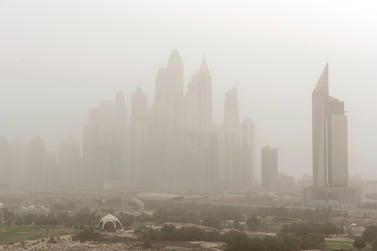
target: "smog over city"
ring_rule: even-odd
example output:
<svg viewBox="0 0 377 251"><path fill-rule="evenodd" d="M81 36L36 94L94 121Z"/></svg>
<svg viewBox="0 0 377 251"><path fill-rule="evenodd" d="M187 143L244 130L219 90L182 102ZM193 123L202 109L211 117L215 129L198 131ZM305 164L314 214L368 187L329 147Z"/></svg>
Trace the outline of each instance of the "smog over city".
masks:
<svg viewBox="0 0 377 251"><path fill-rule="evenodd" d="M0 250L262 250L271 251L320 250L377 250L377 119L375 115L377 87L377 5L374 1L276 0L261 1L169 0L0 0Z"/></svg>

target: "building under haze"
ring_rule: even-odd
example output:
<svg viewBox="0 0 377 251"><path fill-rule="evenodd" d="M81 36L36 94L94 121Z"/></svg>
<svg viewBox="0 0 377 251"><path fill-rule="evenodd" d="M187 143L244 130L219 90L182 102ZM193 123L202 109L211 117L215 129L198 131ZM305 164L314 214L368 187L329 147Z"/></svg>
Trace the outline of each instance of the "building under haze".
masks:
<svg viewBox="0 0 377 251"><path fill-rule="evenodd" d="M272 188L272 182L274 177L278 176L278 149L267 145L267 146L263 147L261 151L261 169L262 185L263 189L267 190L271 190Z"/></svg>
<svg viewBox="0 0 377 251"><path fill-rule="evenodd" d="M243 149L245 155L244 170L244 180L245 184L254 184L255 176L255 150L256 152L255 146L256 142L255 133L255 125L251 118L246 118L242 120L241 125L241 149Z"/></svg>
<svg viewBox="0 0 377 251"><path fill-rule="evenodd" d="M347 127L347 117L344 110L344 102L330 96L329 95L328 70L328 65L326 65L313 92L312 99L312 111L313 161L313 180L314 186L345 187L348 185L348 150Z"/></svg>
<svg viewBox="0 0 377 251"><path fill-rule="evenodd" d="M295 192L296 186L295 178L282 173L277 173L279 174L271 178L271 190L276 194L291 194Z"/></svg>
<svg viewBox="0 0 377 251"><path fill-rule="evenodd" d="M213 122L213 83L209 68L204 58L185 89L182 60L177 50L173 50L168 59L167 64L159 69L155 81L155 92L149 105L147 94L139 86L131 96L129 102L121 91L117 92L114 99L102 101L99 105L89 110L87 121L83 128L82 142L77 142L72 138L64 139L58 152L50 152L45 146L42 138L36 137L31 140L29 145L9 144L5 138L0 138L0 185L8 186L14 179L14 184L27 186L37 189L43 189L47 187L70 189L85 188L96 190L110 189L182 193L195 194L209 194L224 191L248 191L254 178L255 160L255 127L251 118L240 118L239 109L238 91L236 87L232 88L225 93L223 110L224 120L220 125ZM129 111L125 104L130 104Z"/></svg>
<svg viewBox="0 0 377 251"><path fill-rule="evenodd" d="M73 137L69 137L65 139L61 145L60 150L58 154L58 172L59 182L62 186L66 188L71 188L76 187L83 181L80 179L83 175L82 163L80 149L79 145Z"/></svg>
<svg viewBox="0 0 377 251"><path fill-rule="evenodd" d="M28 184L33 188L37 188L37 189L46 187L47 181L47 173L46 156L46 152L43 140L39 137L35 137L29 142L28 157L28 171L27 169L28 177Z"/></svg>
<svg viewBox="0 0 377 251"><path fill-rule="evenodd" d="M219 181L224 185L227 190L240 191L246 190L250 188L254 179L255 153L255 131L254 124L250 118L244 118L240 124L238 90L235 86L225 93L224 106L224 122L218 129L218 146L219 156L218 160L219 174Z"/></svg>
<svg viewBox="0 0 377 251"><path fill-rule="evenodd" d="M127 136L128 127L127 126L127 121L124 117L125 105L125 101L121 101L118 99L123 99L122 95L117 95L115 104L111 101L104 101L97 107L90 110L87 124L83 130L83 154L84 170L87 179L85 184L96 187L102 187L107 184L122 180L128 159L126 154L128 141Z"/></svg>
<svg viewBox="0 0 377 251"><path fill-rule="evenodd" d="M11 160L11 151L10 146L6 138L4 137L0 137L0 186L0 190L1 192L2 188L6 188L9 184L9 182L11 178L12 165Z"/></svg>
<svg viewBox="0 0 377 251"><path fill-rule="evenodd" d="M313 162L313 187L304 189L304 199L306 204L317 204L321 205L325 204L352 203L356 202L360 197L360 191L352 187L348 187L348 132L347 117L344 110L344 102L341 101L329 95L329 76L328 65L326 65L322 73L312 94L312 140Z"/></svg>
<svg viewBox="0 0 377 251"><path fill-rule="evenodd" d="M125 187L131 187L136 189L169 192L192 193L212 193L221 190L244 190L249 188L252 184L255 161L255 137L254 124L250 118L244 119L240 124L237 87L231 89L225 94L224 115L224 123L218 126L213 123L213 113L212 80L206 60L203 58L198 70L192 77L185 90L183 80L183 63L178 51L173 50L169 57L167 64L159 69L155 81L155 90L154 99L149 107L147 100L147 96L139 87L132 96L130 114L128 119L123 93L118 93L115 100L115 108L113 102L104 102L98 107L91 110L88 122L84 129L83 158L86 170L91 175L97 187L121 179Z"/></svg>

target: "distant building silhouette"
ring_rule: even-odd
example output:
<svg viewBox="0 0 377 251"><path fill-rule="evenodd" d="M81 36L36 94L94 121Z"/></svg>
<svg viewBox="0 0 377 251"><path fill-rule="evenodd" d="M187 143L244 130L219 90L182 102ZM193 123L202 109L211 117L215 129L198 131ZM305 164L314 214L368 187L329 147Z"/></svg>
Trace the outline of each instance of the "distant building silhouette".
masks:
<svg viewBox="0 0 377 251"><path fill-rule="evenodd" d="M234 87L226 92L225 96L224 111L224 123L229 123L235 126L239 126L240 121L239 116L238 91L236 87Z"/></svg>
<svg viewBox="0 0 377 251"><path fill-rule="evenodd" d="M8 186L10 182L12 169L11 152L10 146L7 139L4 137L0 137L0 187L3 186Z"/></svg>
<svg viewBox="0 0 377 251"><path fill-rule="evenodd" d="M255 160L255 137L254 126L250 119L245 119L240 127L237 88L233 88L226 93L224 109L224 123L218 126L213 123L212 77L204 57L197 72L193 75L185 93L183 79L183 64L178 51L173 50L169 57L167 65L159 69L155 81L155 93L152 103L149 107L146 94L139 88L132 94L130 114L128 117L123 93L118 92L115 99L115 106L110 102L106 102L90 111L88 122L84 129L83 155L86 171L91 173L95 184L102 186L107 183L113 183L120 178L126 185L135 189L150 189L170 192L201 193L212 193L219 189L242 190L251 187Z"/></svg>
<svg viewBox="0 0 377 251"><path fill-rule="evenodd" d="M89 118L88 123L83 130L83 156L85 171L90 178L89 181L91 181L93 186L98 187L102 187L110 181L119 180L123 177L124 163L125 156L123 150L123 144L122 139L125 140L125 136L119 132L117 122L123 123L125 122L115 117L117 111L122 110L119 108L115 109L113 102L109 101L103 101L99 107L92 109L89 113ZM118 105L122 103L118 101ZM127 131L127 127L123 129Z"/></svg>
<svg viewBox="0 0 377 251"><path fill-rule="evenodd" d="M279 149L268 146L266 146L262 148L261 155L261 161L262 183L262 187L267 190L271 190L272 188L272 181L274 176L275 178L278 174L278 150Z"/></svg>
<svg viewBox="0 0 377 251"><path fill-rule="evenodd" d="M79 144L77 142L73 137L67 137L61 145L58 157L58 170L57 174L59 174L59 182L63 187L68 188L78 187L80 184L81 179L80 179L83 175L82 162Z"/></svg>
<svg viewBox="0 0 377 251"><path fill-rule="evenodd" d="M244 162L243 175L244 182L246 186L254 183L255 177L255 150L256 152L255 146L256 142L255 133L255 125L251 118L245 118L241 123L241 149L243 149L244 153L244 158L245 158Z"/></svg>
<svg viewBox="0 0 377 251"><path fill-rule="evenodd" d="M46 153L44 144L43 140L39 137L35 137L29 142L28 161L28 183L34 188L38 188L45 187L47 183L47 174L46 157Z"/></svg>
<svg viewBox="0 0 377 251"><path fill-rule="evenodd" d="M87 121L82 130L82 145L70 136L64 140L57 152L46 151L42 138L36 137L31 140L29 145L20 143L10 146L5 138L0 138L0 184L11 184L28 186L34 189L43 189L48 188L74 190L79 188L99 190L115 189L131 191L146 191L200 194L209 194L224 191L244 192L250 189L253 183L255 166L255 131L254 124L250 118L240 119L239 108L238 91L236 87L232 88L225 93L224 102L224 121L217 125L213 120L213 84L209 68L204 57L188 84L187 89L184 88L184 68L181 57L177 50L173 50L167 60L167 64L159 69L155 81L155 92L149 106L146 93L139 86L130 97L130 106L128 111L126 97L122 91L118 91L113 99L103 101L89 111ZM11 176L17 173L17 178Z"/></svg>
<svg viewBox="0 0 377 251"><path fill-rule="evenodd" d="M213 128L212 113L212 83L210 74L205 59L203 59L198 74L194 74L191 79L188 86L185 98L185 112L186 118L185 120L186 128L191 131L208 131Z"/></svg>
<svg viewBox="0 0 377 251"><path fill-rule="evenodd" d="M203 59L199 72L197 76L197 93L198 99L197 97L198 111L198 119L199 128L206 130L210 129L212 126L212 82L211 78L206 61Z"/></svg>
<svg viewBox="0 0 377 251"><path fill-rule="evenodd" d="M126 173L126 180L131 182L131 184L136 184L141 182L142 174L148 174L148 170L145 170L146 164L145 158L148 141L148 114L147 97L139 86L133 94L131 100L131 123L130 128L131 130L130 139L131 147L130 145L131 152L130 156L131 162L131 168L130 172Z"/></svg>
<svg viewBox="0 0 377 251"><path fill-rule="evenodd" d="M219 128L219 170L220 180L230 189L234 188L235 184L239 185L240 167L240 161L242 154L240 150L241 145L240 140L239 114L238 99L237 88L232 88L225 93L224 112L224 121L223 125Z"/></svg>
<svg viewBox="0 0 377 251"><path fill-rule="evenodd" d="M296 186L295 182L295 178L279 172L277 176L272 177L271 182L271 190L276 194L291 194L295 192Z"/></svg>

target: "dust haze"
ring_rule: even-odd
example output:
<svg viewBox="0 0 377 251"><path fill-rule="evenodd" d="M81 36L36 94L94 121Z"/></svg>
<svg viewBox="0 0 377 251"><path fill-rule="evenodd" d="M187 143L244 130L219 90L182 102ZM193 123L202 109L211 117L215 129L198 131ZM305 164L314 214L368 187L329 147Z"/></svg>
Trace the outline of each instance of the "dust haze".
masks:
<svg viewBox="0 0 377 251"><path fill-rule="evenodd" d="M374 13L377 6L372 2L355 3L351 1L240 1L233 3L222 1L19 1L0 1L0 117L2 184L11 187L25 186L38 187L49 186L103 188L122 187L205 194L217 191L248 191L263 183L263 149L276 150L276 170L269 174L295 186L316 175L313 128L312 92L328 63L328 85L331 93L345 103L342 113L347 117L343 165L347 181L349 177L356 181L377 179L375 150L377 139L374 133L377 123L374 115L376 83L375 64L377 35L373 31L377 23Z"/></svg>
<svg viewBox="0 0 377 251"><path fill-rule="evenodd" d="M377 170L376 97L377 5L374 1L275 1L155 0L126 1L114 0L0 0L0 250L246 250L286 251L291 250L372 250L376 249Z"/></svg>

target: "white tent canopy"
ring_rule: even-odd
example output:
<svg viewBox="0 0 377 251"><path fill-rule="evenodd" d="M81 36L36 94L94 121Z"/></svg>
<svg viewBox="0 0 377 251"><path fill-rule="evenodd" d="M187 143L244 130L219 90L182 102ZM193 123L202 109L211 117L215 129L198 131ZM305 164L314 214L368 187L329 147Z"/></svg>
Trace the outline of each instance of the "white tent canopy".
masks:
<svg viewBox="0 0 377 251"><path fill-rule="evenodd" d="M113 215L109 214L103 217L102 217L97 226L100 230L114 230L123 229L123 227L121 223L118 218Z"/></svg>

